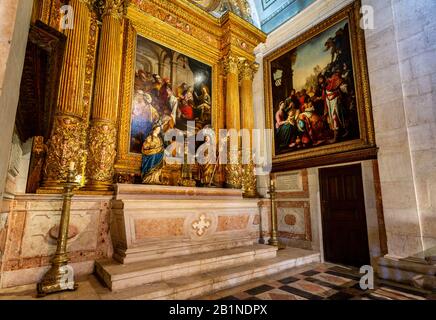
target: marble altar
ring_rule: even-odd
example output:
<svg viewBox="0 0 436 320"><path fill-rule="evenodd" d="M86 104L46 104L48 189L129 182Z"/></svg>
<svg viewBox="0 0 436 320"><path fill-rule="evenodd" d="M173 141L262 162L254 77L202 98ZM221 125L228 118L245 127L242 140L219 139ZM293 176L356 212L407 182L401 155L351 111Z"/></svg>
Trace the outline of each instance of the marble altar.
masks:
<svg viewBox="0 0 436 320"><path fill-rule="evenodd" d="M259 238L259 214L258 199L243 199L241 190L230 189L156 186L120 184L116 186L116 194L111 203L111 233L114 250L113 258L122 263L127 263L167 257L233 248L251 244Z"/></svg>

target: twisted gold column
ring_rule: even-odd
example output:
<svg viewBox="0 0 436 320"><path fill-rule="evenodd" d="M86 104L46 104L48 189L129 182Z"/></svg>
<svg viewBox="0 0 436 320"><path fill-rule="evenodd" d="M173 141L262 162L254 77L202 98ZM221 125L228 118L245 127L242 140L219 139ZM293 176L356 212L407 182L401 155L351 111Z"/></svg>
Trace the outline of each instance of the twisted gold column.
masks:
<svg viewBox="0 0 436 320"><path fill-rule="evenodd" d="M248 61L244 61L241 65L240 79L241 78L240 84L241 106L242 128L248 130L250 135L250 144L246 145L243 151L248 157L248 163L243 163L242 168L242 188L244 197L257 197L257 189L254 163L252 155L252 131L254 127L253 93L252 89L254 73L258 70L258 64Z"/></svg>
<svg viewBox="0 0 436 320"><path fill-rule="evenodd" d="M121 67L122 35L122 18L124 6L124 0L107 0L101 4L100 10L102 17L102 24L96 79L91 125L89 133L85 189L90 190L108 190L112 189L114 169L113 167L116 154L116 136L117 132L116 125L120 80Z"/></svg>
<svg viewBox="0 0 436 320"><path fill-rule="evenodd" d="M87 53L90 37L90 30L92 19L91 4L92 0L71 0L69 4L74 10L74 28L65 30L66 40L66 44L60 78L56 113L53 125L51 136L47 144L48 151L43 170L43 179L41 187L37 192L45 192L55 189L62 189L60 183L66 180L68 173L66 169L70 162L75 162L78 168L83 167L87 121L82 115L87 104L84 100L84 88L87 76L86 72Z"/></svg>
<svg viewBox="0 0 436 320"><path fill-rule="evenodd" d="M224 60L224 64L223 64L226 76L226 108L225 112L226 118L226 129L228 130L235 129L239 134L240 126L240 107L239 84L239 66L241 62L241 58L229 54ZM241 182L242 172L240 154L240 142L238 136L236 144L231 144L229 139L229 155L227 160L228 162L226 166L226 186L230 188L239 189L242 187L242 180Z"/></svg>

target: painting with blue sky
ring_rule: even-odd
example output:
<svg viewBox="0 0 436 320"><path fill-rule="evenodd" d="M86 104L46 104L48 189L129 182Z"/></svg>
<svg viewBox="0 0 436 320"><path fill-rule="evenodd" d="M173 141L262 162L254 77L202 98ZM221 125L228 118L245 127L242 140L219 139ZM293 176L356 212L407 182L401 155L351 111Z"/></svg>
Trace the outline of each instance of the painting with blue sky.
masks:
<svg viewBox="0 0 436 320"><path fill-rule="evenodd" d="M345 19L288 51L271 62L271 74L273 113L275 132L275 154L283 154L303 149L318 147L359 138L360 134L355 92L355 87L352 56L349 29L349 20Z"/></svg>

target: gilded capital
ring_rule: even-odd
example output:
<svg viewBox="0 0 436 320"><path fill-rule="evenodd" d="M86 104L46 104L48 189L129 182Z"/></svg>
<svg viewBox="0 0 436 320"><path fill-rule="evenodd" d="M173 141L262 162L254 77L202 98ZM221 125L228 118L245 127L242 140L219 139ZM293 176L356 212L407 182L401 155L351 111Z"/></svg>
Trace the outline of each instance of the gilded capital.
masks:
<svg viewBox="0 0 436 320"><path fill-rule="evenodd" d="M77 0L80 2L84 4L92 11L96 2L98 1L96 0Z"/></svg>
<svg viewBox="0 0 436 320"><path fill-rule="evenodd" d="M117 19L121 19L123 17L125 9L128 4L128 0L94 0L96 1L95 5L98 12L101 16L102 18L106 16L111 16Z"/></svg>
<svg viewBox="0 0 436 320"><path fill-rule="evenodd" d="M248 80L252 81L255 73L257 72L259 68L259 64L255 62L251 62L246 60L240 65L240 70L239 74L240 76L240 80Z"/></svg>
<svg viewBox="0 0 436 320"><path fill-rule="evenodd" d="M245 59L245 58L240 57L230 54L223 59L223 69L226 75L230 73L234 74L239 74L240 66L244 63Z"/></svg>

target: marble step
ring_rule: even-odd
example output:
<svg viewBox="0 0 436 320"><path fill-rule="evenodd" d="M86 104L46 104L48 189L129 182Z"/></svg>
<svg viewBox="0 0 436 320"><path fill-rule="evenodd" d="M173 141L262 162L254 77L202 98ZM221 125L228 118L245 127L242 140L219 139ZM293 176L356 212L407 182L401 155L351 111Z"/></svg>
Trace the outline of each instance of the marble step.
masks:
<svg viewBox="0 0 436 320"><path fill-rule="evenodd" d="M199 253L175 257L143 261L126 264L122 264L110 259L96 261L96 273L112 291L115 291L164 280L168 280L182 276L192 275L204 272L209 272L221 268L225 268L232 267L259 260L271 259L276 257L277 248L265 245L255 244L248 246L240 247L229 249L212 251L204 253Z"/></svg>
<svg viewBox="0 0 436 320"><path fill-rule="evenodd" d="M277 252L277 256L273 258L256 260L253 262L242 265L231 267L222 267L216 270L207 272L203 272L189 276L182 276L172 279L146 284L132 288L119 291L102 296L102 299L114 299L118 300L122 299L133 300L154 300L174 299L178 300L194 298L240 285L250 281L256 279L270 275L299 266L316 262L320 262L320 253L302 249L288 248Z"/></svg>
<svg viewBox="0 0 436 320"><path fill-rule="evenodd" d="M400 259L382 257L377 260L377 274L382 279L403 283L423 289L436 291L436 264L432 264L430 259L411 257Z"/></svg>
<svg viewBox="0 0 436 320"><path fill-rule="evenodd" d="M166 241L165 242L159 241L155 243L149 242L145 245L128 249L123 252L115 251L113 257L117 261L126 264L149 260L155 260L157 256L161 258L177 257L178 256L203 253L213 251L229 249L240 247L249 246L253 244L253 239L250 237L243 237L236 239L227 239L229 238L221 239L217 238L206 241L196 242L180 240Z"/></svg>

